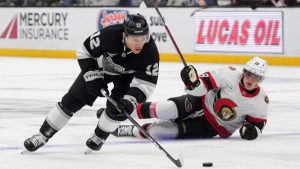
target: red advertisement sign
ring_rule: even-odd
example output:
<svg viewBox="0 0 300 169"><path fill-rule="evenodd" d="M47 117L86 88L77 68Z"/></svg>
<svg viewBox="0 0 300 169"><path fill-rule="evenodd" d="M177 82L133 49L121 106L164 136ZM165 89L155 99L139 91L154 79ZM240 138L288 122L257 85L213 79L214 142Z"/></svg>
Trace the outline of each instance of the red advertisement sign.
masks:
<svg viewBox="0 0 300 169"><path fill-rule="evenodd" d="M195 15L195 51L230 52L248 52L271 53L283 53L283 19L282 12L197 12Z"/></svg>

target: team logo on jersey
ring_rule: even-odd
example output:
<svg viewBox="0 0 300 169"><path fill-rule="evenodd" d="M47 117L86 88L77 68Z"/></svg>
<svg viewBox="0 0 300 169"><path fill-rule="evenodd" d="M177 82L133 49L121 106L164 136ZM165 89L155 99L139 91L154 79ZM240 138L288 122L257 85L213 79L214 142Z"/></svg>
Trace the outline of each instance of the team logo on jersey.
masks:
<svg viewBox="0 0 300 169"><path fill-rule="evenodd" d="M185 109L188 113L189 112L192 110L192 104L188 99L187 97L185 100Z"/></svg>
<svg viewBox="0 0 300 169"><path fill-rule="evenodd" d="M214 111L218 117L225 121L229 121L235 119L237 115L236 110L235 112L235 108L238 105L231 100L226 98L222 98L217 100L214 106Z"/></svg>
<svg viewBox="0 0 300 169"><path fill-rule="evenodd" d="M269 105L269 99L267 95L266 95L264 99L267 105L268 103Z"/></svg>

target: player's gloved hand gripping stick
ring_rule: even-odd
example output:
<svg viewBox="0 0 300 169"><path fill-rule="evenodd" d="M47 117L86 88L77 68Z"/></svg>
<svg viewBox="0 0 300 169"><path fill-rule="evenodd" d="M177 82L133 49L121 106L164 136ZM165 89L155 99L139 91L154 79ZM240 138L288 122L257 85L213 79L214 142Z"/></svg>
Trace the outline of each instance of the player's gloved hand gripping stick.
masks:
<svg viewBox="0 0 300 169"><path fill-rule="evenodd" d="M178 168L182 167L183 161L183 160L180 154L180 159L175 160L158 142L148 134L146 130L139 125L126 111L122 111L129 120L145 135L149 140L167 156ZM107 92L103 89L101 89L101 94L105 97L117 108L118 108L118 104L117 103L114 99L109 96L108 96Z"/></svg>

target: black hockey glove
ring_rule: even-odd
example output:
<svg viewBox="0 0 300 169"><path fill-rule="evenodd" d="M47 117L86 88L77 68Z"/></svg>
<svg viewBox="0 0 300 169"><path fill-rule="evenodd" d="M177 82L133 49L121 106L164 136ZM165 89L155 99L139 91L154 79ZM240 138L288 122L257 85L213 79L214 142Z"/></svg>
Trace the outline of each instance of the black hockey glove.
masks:
<svg viewBox="0 0 300 169"><path fill-rule="evenodd" d="M251 140L253 140L257 138L258 136L258 132L260 132L259 129L252 124L248 122L246 122L246 124L245 122L241 128L240 128L239 132L242 139Z"/></svg>
<svg viewBox="0 0 300 169"><path fill-rule="evenodd" d="M124 116L124 112L128 112L126 113L131 114L133 112L134 108L133 104L128 100L126 99L121 99L117 107L120 113L122 113Z"/></svg>
<svg viewBox="0 0 300 169"><path fill-rule="evenodd" d="M181 71L181 78L185 85L188 90L192 90L201 84L200 83L200 82L198 78L197 70L191 65L187 66L185 66Z"/></svg>
<svg viewBox="0 0 300 169"><path fill-rule="evenodd" d="M101 91L99 90L104 89L108 95L109 93L108 88L106 83L104 81L104 73L99 70L88 70L83 76L86 82L86 89L89 94L93 96L97 96L104 97L101 93Z"/></svg>

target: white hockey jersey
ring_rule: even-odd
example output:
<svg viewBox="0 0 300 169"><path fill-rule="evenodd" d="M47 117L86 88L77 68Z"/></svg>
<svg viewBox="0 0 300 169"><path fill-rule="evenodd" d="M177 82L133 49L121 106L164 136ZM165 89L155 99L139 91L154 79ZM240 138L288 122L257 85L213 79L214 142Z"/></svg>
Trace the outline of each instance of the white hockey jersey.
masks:
<svg viewBox="0 0 300 169"><path fill-rule="evenodd" d="M257 88L254 93L250 93L245 90L240 83L242 75L242 72L239 71L232 67L227 67L204 73L199 76L201 83L198 87L191 91L187 91L188 94L198 96L202 96L202 105L204 114L207 119L213 128L218 132L219 136L224 138L228 137L235 131L246 121L250 122L261 130L262 130L265 124L267 119L268 105L269 101L267 96L261 88Z"/></svg>

